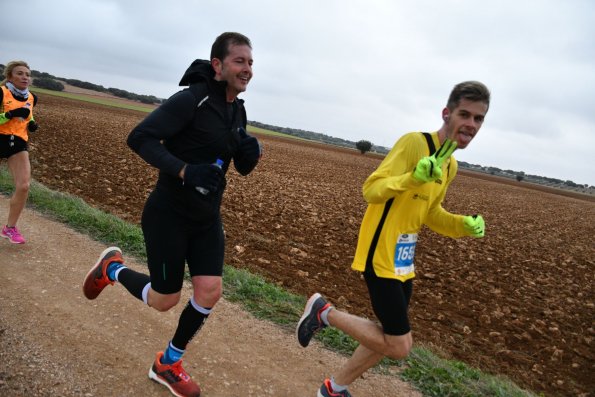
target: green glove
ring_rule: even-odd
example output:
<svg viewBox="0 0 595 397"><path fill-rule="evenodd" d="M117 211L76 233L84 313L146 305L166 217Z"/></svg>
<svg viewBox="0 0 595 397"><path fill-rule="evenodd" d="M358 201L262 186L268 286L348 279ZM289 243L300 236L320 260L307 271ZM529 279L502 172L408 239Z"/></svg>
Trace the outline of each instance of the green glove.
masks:
<svg viewBox="0 0 595 397"><path fill-rule="evenodd" d="M456 141L455 142L447 138L438 151L431 156L424 157L418 162L412 176L417 180L425 183L434 181L442 177L442 170L441 168L444 161L449 158L456 149L457 145Z"/></svg>
<svg viewBox="0 0 595 397"><path fill-rule="evenodd" d="M481 215L475 215L471 216L464 216L464 227L467 232L470 236L478 238L484 237L485 233L485 221Z"/></svg>

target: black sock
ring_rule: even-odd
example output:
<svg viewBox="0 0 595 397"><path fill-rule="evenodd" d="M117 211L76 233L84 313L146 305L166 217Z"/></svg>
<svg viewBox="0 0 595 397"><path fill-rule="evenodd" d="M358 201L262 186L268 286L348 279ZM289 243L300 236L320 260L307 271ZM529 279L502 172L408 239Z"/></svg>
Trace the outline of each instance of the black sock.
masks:
<svg viewBox="0 0 595 397"><path fill-rule="evenodd" d="M118 275L118 281L134 296L143 302L143 298L142 294L143 290L148 283L150 283L150 277L142 273L137 272L128 268L123 268Z"/></svg>
<svg viewBox="0 0 595 397"><path fill-rule="evenodd" d="M209 308L203 308L196 304L191 298L190 300L180 315L178 326L171 342L177 349L185 350L188 343L198 332L208 317L211 309Z"/></svg>

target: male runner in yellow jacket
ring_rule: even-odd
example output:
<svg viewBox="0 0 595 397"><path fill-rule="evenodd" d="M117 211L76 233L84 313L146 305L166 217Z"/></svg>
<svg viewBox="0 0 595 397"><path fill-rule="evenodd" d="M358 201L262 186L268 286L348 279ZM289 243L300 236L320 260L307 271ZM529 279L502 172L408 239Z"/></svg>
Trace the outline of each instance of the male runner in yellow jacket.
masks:
<svg viewBox="0 0 595 397"><path fill-rule="evenodd" d="M351 397L346 387L385 356L395 359L404 359L411 351L412 339L407 312L412 292L412 280L415 276L414 254L419 230L424 224L434 231L450 237L484 237L485 224L481 215L466 216L449 213L442 206L446 191L458 171L456 160L451 156L455 149L465 149L481 128L489 107L490 93L486 86L477 81L468 81L455 85L442 112L443 126L432 134L416 132L403 135L376 170L368 177L363 186L363 194L368 206L361 225L356 252L352 268L363 273L367 284L373 309L381 324L337 310L318 293L311 296L296 330L299 343L306 348L314 333L327 326L334 326L361 343L350 359L331 377L326 379L318 392L317 397Z"/></svg>

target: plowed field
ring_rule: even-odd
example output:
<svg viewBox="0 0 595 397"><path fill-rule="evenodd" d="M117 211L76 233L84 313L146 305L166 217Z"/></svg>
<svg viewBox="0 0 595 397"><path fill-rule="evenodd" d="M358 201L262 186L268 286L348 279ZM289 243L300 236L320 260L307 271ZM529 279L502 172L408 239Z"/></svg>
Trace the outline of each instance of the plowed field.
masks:
<svg viewBox="0 0 595 397"><path fill-rule="evenodd" d="M418 271L410 313L416 342L432 346L448 357L464 361L491 373L506 375L524 387L553 396L592 396L595 389L594 328L595 203L592 198L563 196L522 183L504 183L461 172L450 189L444 205L451 212L483 215L488 226L485 239L447 239L424 228L420 236L416 260ZM361 195L362 183L381 161L377 157L315 144L262 136L265 154L255 173L245 178L230 170L223 209L227 243L226 261L234 266L247 268L292 291L306 296L316 291L323 293L337 306L353 313L372 317L364 282L350 268L361 218L366 206ZM35 113L41 127L31 140L33 178L54 189L77 195L92 205L132 222L138 222L143 204L155 181L156 173L125 145L126 134L146 115L142 113L43 95Z"/></svg>

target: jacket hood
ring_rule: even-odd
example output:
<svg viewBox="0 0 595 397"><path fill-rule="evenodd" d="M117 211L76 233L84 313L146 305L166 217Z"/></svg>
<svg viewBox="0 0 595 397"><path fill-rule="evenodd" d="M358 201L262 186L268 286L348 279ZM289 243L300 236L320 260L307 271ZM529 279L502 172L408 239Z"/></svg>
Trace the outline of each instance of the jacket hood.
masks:
<svg viewBox="0 0 595 397"><path fill-rule="evenodd" d="M200 81L208 81L214 79L215 73L211 65L210 61L197 59L193 61L184 74L179 83L180 86L188 86L192 84L196 83Z"/></svg>

